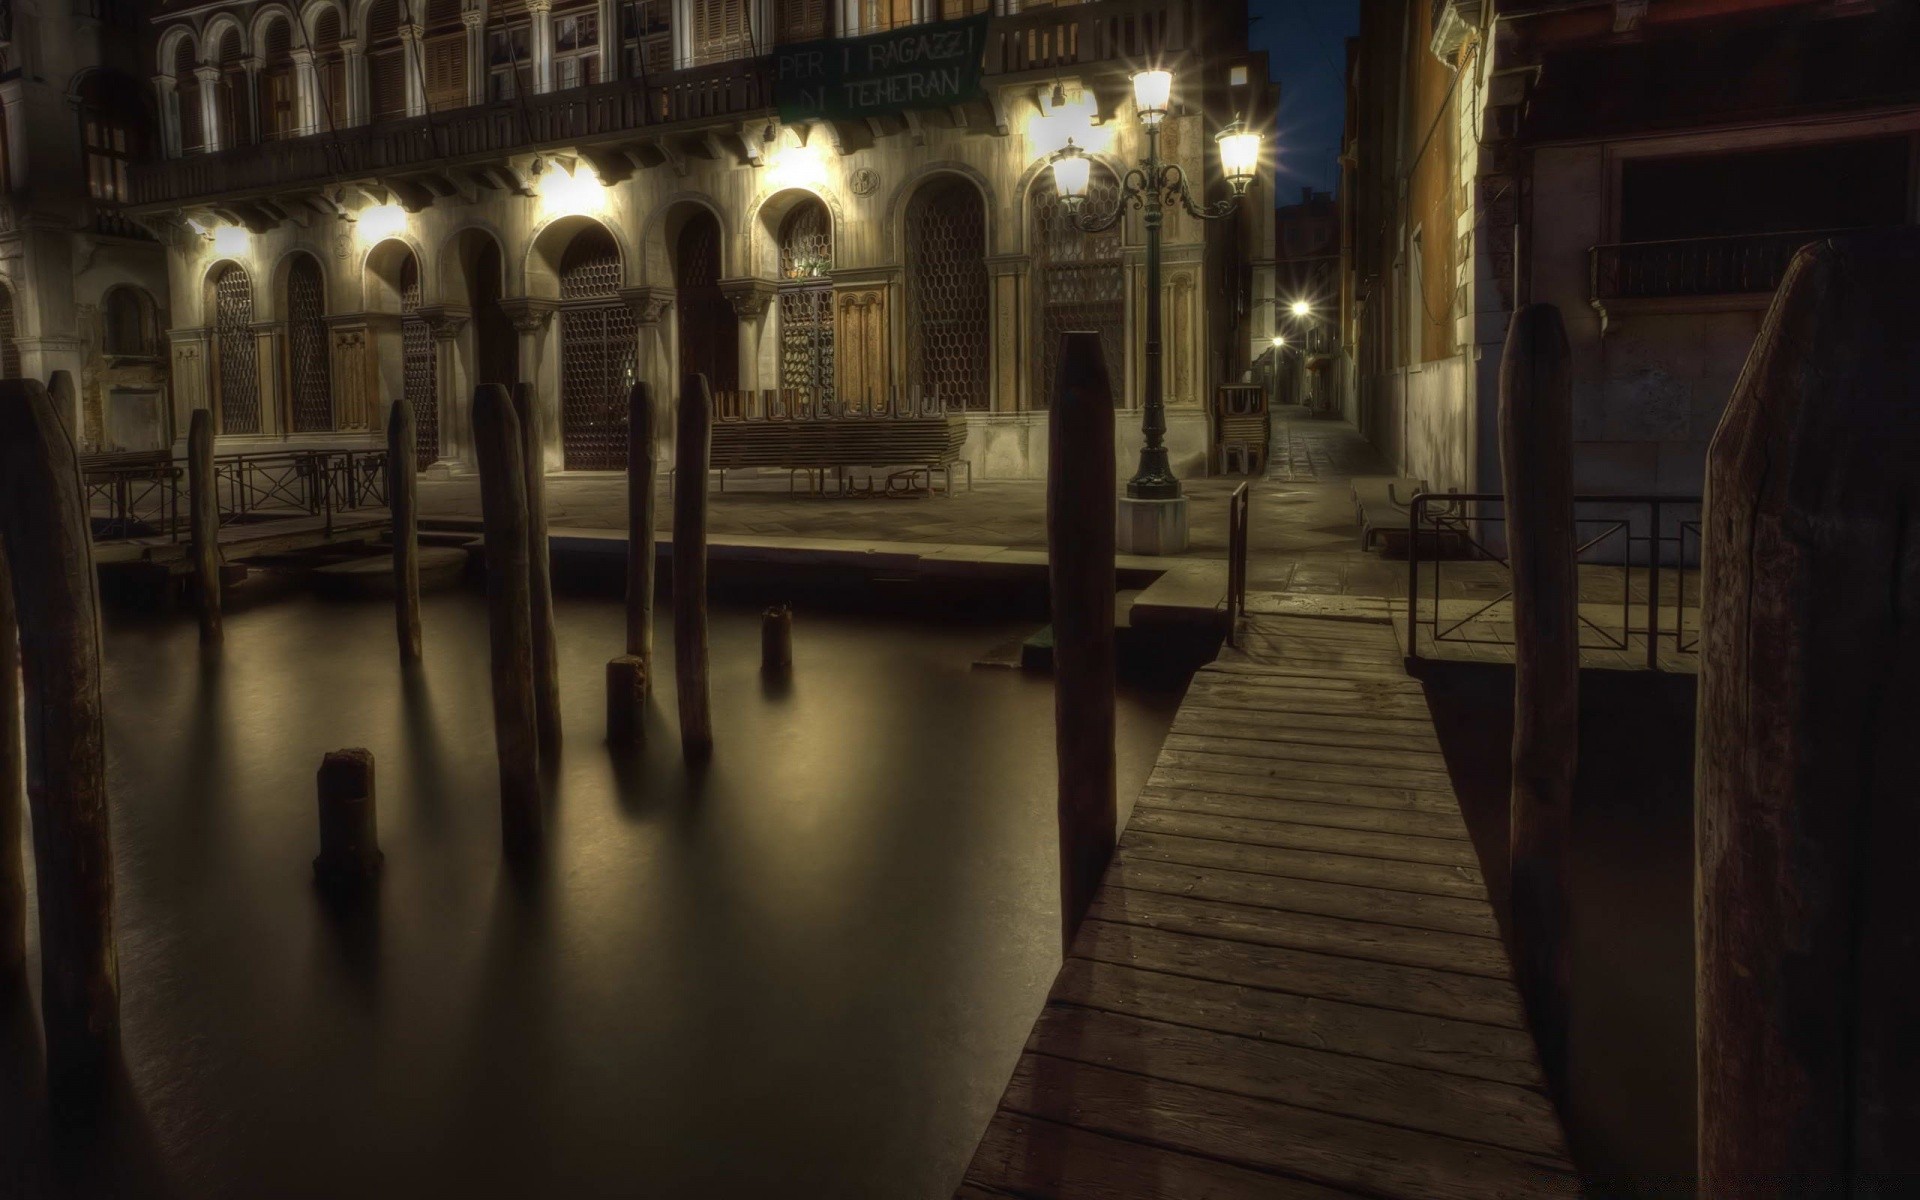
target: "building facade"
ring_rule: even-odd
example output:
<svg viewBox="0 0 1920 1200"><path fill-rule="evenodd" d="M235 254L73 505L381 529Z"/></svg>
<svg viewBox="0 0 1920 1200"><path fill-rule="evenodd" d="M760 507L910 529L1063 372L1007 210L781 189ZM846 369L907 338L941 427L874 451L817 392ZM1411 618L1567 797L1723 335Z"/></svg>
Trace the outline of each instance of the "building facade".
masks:
<svg viewBox="0 0 1920 1200"><path fill-rule="evenodd" d="M1129 72L1151 61L1174 70L1179 100L1160 140L1202 196L1223 194L1212 137L1235 114L1270 123L1274 100L1263 59L1246 51L1244 8L1167 0L1002 9L924 0L492 0L313 0L297 8L275 3L170 4L153 19L153 71L165 158L134 174L139 214L167 240L174 437L194 407L213 409L223 447L376 436L386 402L406 393L419 413L420 463L460 472L472 466L467 410L475 383L533 379L543 397L548 468L592 471L624 465L626 386L636 378L671 396L682 373L702 371L726 405L820 403L857 408L934 403L969 414L968 458L980 476L1029 476L1045 471L1045 409L1061 330L1100 328L1128 408L1137 403L1143 264L1137 214L1104 236L1069 228L1046 165L1069 136L1098 159L1091 205L1110 202L1144 142L1131 114ZM1194 470L1204 459L1208 389L1243 372L1266 333L1253 328L1253 262L1270 256L1270 228L1253 218L1209 225L1175 214L1165 229L1166 384L1176 462ZM865 54L864 36L922 26L933 36L974 27L982 41L981 87L957 103L926 107L909 87L885 112L782 120L781 48L830 38ZM1139 446L1138 414L1121 414L1122 454ZM1260 182L1244 206L1263 213L1272 193Z"/></svg>
<svg viewBox="0 0 1920 1200"><path fill-rule="evenodd" d="M1350 54L1348 140L1343 177L1346 256L1341 313L1355 393L1352 415L1402 474L1424 478L1435 490L1500 491L1496 420L1498 366L1515 306L1546 301L1560 308L1573 352L1576 490L1589 494L1699 494L1708 444L1791 253L1824 233L1920 220L1920 16L1907 0L1386 0L1363 6L1361 35Z"/></svg>
<svg viewBox="0 0 1920 1200"><path fill-rule="evenodd" d="M66 416L83 452L154 450L166 445L167 374L162 331L168 323L165 256L160 242L126 214L132 166L146 156L156 123L144 82L144 17L135 6L102 0L47 0L0 6L0 240L0 377L50 378L59 370L71 374L76 407Z"/></svg>

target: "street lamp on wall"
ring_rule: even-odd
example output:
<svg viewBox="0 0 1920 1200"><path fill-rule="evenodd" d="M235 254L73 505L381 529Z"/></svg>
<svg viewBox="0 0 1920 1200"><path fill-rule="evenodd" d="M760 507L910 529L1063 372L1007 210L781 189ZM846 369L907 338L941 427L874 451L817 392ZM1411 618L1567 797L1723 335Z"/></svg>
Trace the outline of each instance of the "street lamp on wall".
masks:
<svg viewBox="0 0 1920 1200"><path fill-rule="evenodd" d="M1181 486L1171 469L1163 439L1167 429L1163 399L1161 291L1161 230L1165 208L1176 203L1193 218L1204 221L1219 220L1232 215L1258 170L1263 138L1236 118L1216 138L1222 173L1232 190L1229 196L1210 206L1195 203L1180 165L1160 161L1158 146L1159 129L1170 108L1173 78L1171 72L1152 68L1132 76L1136 113L1147 135L1147 153L1138 165L1127 172L1112 210L1098 213L1084 211L1090 184L1090 159L1071 139L1051 160L1055 188L1074 227L1091 234L1112 228L1130 206L1142 209L1146 240L1144 383L1142 428L1144 441L1137 471L1127 484L1127 496L1142 500L1173 500L1181 497Z"/></svg>

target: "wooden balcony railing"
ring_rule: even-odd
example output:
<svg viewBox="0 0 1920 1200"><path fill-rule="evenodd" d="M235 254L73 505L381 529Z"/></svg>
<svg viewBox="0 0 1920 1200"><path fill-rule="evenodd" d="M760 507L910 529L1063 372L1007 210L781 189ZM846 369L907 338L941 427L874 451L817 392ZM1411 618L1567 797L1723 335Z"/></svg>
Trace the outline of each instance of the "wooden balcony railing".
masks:
<svg viewBox="0 0 1920 1200"><path fill-rule="evenodd" d="M1599 245L1591 249L1591 299L1596 303L1627 299L1652 299L1774 292L1797 249L1841 230L1805 230L1797 231Z"/></svg>
<svg viewBox="0 0 1920 1200"><path fill-rule="evenodd" d="M624 80L335 131L136 166L131 177L132 203L139 208L315 186L328 180L377 177L549 147L609 142L648 131L766 114L774 107L770 58L759 57L712 64L635 80ZM1197 47L1193 0L1104 0L1098 3L1037 7L993 20L983 65L987 74L1017 74L1113 60L1141 62Z"/></svg>

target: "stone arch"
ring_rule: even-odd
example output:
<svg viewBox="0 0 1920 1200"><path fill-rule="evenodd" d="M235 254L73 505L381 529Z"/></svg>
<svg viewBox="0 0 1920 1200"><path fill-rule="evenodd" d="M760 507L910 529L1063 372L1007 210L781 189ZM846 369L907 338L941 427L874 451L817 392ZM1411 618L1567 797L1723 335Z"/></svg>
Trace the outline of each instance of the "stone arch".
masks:
<svg viewBox="0 0 1920 1200"><path fill-rule="evenodd" d="M317 41L321 19L328 12L333 13L338 21L342 36L346 36L345 32L349 25L349 14L344 5L336 0L309 0L299 11L305 40L301 45L312 45Z"/></svg>
<svg viewBox="0 0 1920 1200"><path fill-rule="evenodd" d="M365 311L393 314L402 312L403 276L407 260L411 256L423 290L432 276L423 248L411 234L397 233L383 239L367 251L361 266L362 306Z"/></svg>
<svg viewBox="0 0 1920 1200"><path fill-rule="evenodd" d="M248 23L249 44L257 49L263 45L269 23L279 20L287 22L291 28L297 19L292 10L285 4L276 2L264 5L253 14ZM302 43L295 41L296 47Z"/></svg>
<svg viewBox="0 0 1920 1200"><path fill-rule="evenodd" d="M227 257L210 264L205 279L202 301L212 333L211 359L213 391L209 403L216 413L219 433L233 435L257 434L264 431L256 334L252 327L257 318L258 286L244 265Z"/></svg>
<svg viewBox="0 0 1920 1200"><path fill-rule="evenodd" d="M797 185L790 185L772 189L762 194L750 205L744 225L747 232L746 260L742 274L771 279L778 276L778 245L780 229L790 213L809 200L819 202L827 212L835 245L837 250L845 225L843 211L837 199L825 191Z"/></svg>
<svg viewBox="0 0 1920 1200"><path fill-rule="evenodd" d="M1050 177L1051 155L1043 155L1023 170L1015 182L1012 194L1022 202L1021 215L1023 219L1012 222L1009 231L1011 244L1006 251L1012 253L1029 253L1032 249L1029 243L1030 222L1029 217L1036 186L1043 186L1042 179ZM1113 178L1124 183L1128 167L1122 160L1110 154L1088 152L1087 157L1092 160L1096 172L1103 167L1112 174ZM1123 230L1127 223L1124 217L1120 223Z"/></svg>
<svg viewBox="0 0 1920 1200"><path fill-rule="evenodd" d="M678 234L696 208L712 215L719 224L722 251L721 274L726 278L734 264L726 251L733 243L734 233L725 208L709 195L701 192L681 191L665 197L655 205L642 228L641 243L644 254L640 282L673 283L673 258L671 249Z"/></svg>
<svg viewBox="0 0 1920 1200"><path fill-rule="evenodd" d="M248 271L246 264L233 257L221 256L210 261L202 273L198 291L201 304L200 325L209 326L214 324L215 312L212 301L215 282L225 268L231 266L238 267L251 278L252 272Z"/></svg>
<svg viewBox="0 0 1920 1200"><path fill-rule="evenodd" d="M970 182L980 193L986 220L985 237L989 252L994 252L1001 245L998 226L999 200L991 184L984 174L967 164L949 159L924 165L901 182L890 197L886 209L885 244L893 248L896 261L903 261L906 241L905 220L907 206L921 189L938 181L941 176L957 176Z"/></svg>
<svg viewBox="0 0 1920 1200"><path fill-rule="evenodd" d="M152 294L140 284L121 282L109 286L102 294L99 304L101 319L103 352L108 355L127 357L158 357L161 353L161 325L160 308Z"/></svg>
<svg viewBox="0 0 1920 1200"><path fill-rule="evenodd" d="M330 344L327 320L329 309L326 271L320 257L306 250L296 250L284 255L275 268L275 285L271 292L280 303L278 316L285 329L288 428L295 433L327 432L335 427Z"/></svg>
<svg viewBox="0 0 1920 1200"><path fill-rule="evenodd" d="M560 296L560 265L568 247L580 233L591 227L598 227L611 238L620 255L622 286L631 286L634 256L617 223L589 216L575 214L553 218L540 225L528 240L528 248L521 266L520 295L552 299Z"/></svg>
<svg viewBox="0 0 1920 1200"><path fill-rule="evenodd" d="M510 384L518 378L517 334L499 302L507 293L507 262L500 233L490 225L470 224L453 231L442 244L438 257L438 302L467 308L470 316L462 340L467 355L468 379L472 384L495 383ZM470 391L468 387L455 397L455 404L463 403Z"/></svg>
<svg viewBox="0 0 1920 1200"><path fill-rule="evenodd" d="M202 32L200 43L203 52L200 56L202 62L214 62L221 53L226 39L230 34L238 37L238 57L244 59L251 55L251 44L246 29L234 15L222 12L210 19Z"/></svg>
<svg viewBox="0 0 1920 1200"><path fill-rule="evenodd" d="M168 26L159 37L155 59L155 74L171 77L175 72L178 53L181 43L185 43L192 60L197 63L202 57L199 41L192 26L184 22Z"/></svg>
<svg viewBox="0 0 1920 1200"><path fill-rule="evenodd" d="M899 214L899 260L903 265L905 373L910 401L979 410L989 408L994 384L991 283L985 262L993 246L991 197L963 172L926 172ZM973 201L979 204L977 219L969 210Z"/></svg>

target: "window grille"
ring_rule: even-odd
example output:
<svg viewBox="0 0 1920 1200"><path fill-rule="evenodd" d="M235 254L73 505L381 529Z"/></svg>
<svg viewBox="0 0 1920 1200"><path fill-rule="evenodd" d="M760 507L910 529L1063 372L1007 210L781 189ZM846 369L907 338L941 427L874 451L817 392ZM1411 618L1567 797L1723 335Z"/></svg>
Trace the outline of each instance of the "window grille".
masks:
<svg viewBox="0 0 1920 1200"><path fill-rule="evenodd" d="M922 186L909 204L907 218L907 351L910 385L919 397L938 398L950 409L984 410L989 407L991 354L984 204L980 193L970 182L951 177Z"/></svg>
<svg viewBox="0 0 1920 1200"><path fill-rule="evenodd" d="M422 469L439 459L439 435L436 355L430 326L417 315L423 297L417 259L409 254L401 267L401 325L403 365L403 391L414 413L416 465Z"/></svg>
<svg viewBox="0 0 1920 1200"><path fill-rule="evenodd" d="M718 221L709 211L701 210L684 224L676 240L675 271L679 362L682 373L704 373L713 392L730 391L738 389L738 317L718 285L720 266L720 233Z"/></svg>
<svg viewBox="0 0 1920 1200"><path fill-rule="evenodd" d="M561 402L563 458L569 470L620 470L626 467L627 395L635 375L636 329L631 311L617 297L622 272L617 244L605 229L596 226L580 232L563 253L560 271Z"/></svg>
<svg viewBox="0 0 1920 1200"><path fill-rule="evenodd" d="M808 401L832 402L834 395L834 320L832 287L828 273L832 262L832 232L830 218L824 204L817 200L804 201L781 224L779 251L779 323L782 389L800 392Z"/></svg>
<svg viewBox="0 0 1920 1200"><path fill-rule="evenodd" d="M221 429L224 434L258 434L261 428L257 380L257 346L253 328L253 305L250 279L242 268L231 264L223 268L214 281L216 378Z"/></svg>
<svg viewBox="0 0 1920 1200"><path fill-rule="evenodd" d="M1077 330L1097 330L1110 378L1116 390L1124 386L1122 336L1125 317L1125 282L1122 223L1102 233L1080 233L1059 199L1049 172L1042 173L1034 188L1032 210L1032 244L1034 249L1035 335L1032 407L1048 408L1057 385L1061 333ZM1118 200L1119 184L1110 171L1096 164L1090 175L1087 208L1098 213L1110 210Z"/></svg>
<svg viewBox="0 0 1920 1200"><path fill-rule="evenodd" d="M288 349L292 426L295 433L327 432L335 426L331 382L329 340L325 317L324 286L320 268L312 256L301 255L292 263L287 276Z"/></svg>

